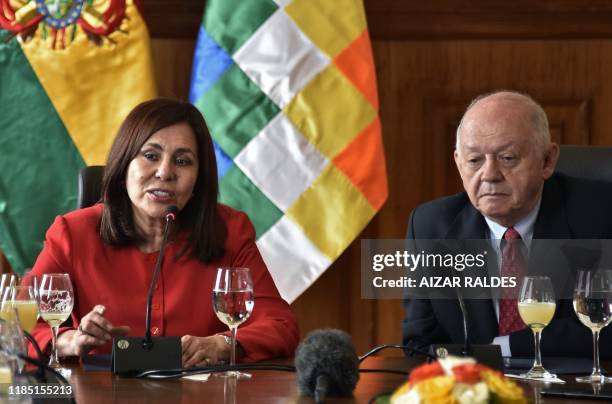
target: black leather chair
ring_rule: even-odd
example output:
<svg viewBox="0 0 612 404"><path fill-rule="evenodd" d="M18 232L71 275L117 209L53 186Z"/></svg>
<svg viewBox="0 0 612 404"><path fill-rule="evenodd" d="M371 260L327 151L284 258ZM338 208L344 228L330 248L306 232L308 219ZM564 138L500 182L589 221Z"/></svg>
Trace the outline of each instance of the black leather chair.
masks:
<svg viewBox="0 0 612 404"><path fill-rule="evenodd" d="M101 200L102 181L104 172L104 166L87 166L80 170L78 178L77 209L88 207L93 205Z"/></svg>
<svg viewBox="0 0 612 404"><path fill-rule="evenodd" d="M560 145L560 157L555 171L571 176L575 177L608 182L612 182L612 147L602 146L568 145Z"/></svg>

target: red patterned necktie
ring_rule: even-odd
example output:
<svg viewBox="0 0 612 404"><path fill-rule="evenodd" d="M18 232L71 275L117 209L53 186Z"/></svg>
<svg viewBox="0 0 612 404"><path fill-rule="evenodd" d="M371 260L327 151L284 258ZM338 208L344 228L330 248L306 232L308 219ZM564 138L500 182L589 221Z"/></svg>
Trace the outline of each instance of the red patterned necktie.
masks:
<svg viewBox="0 0 612 404"><path fill-rule="evenodd" d="M521 250L522 242L520 234L511 226L506 231L503 236L505 243L502 243L501 277L516 277L517 286L514 288L503 288L501 294L499 302L499 335L503 336L522 329L526 327L518 314L517 299L521 281L526 274L526 260Z"/></svg>

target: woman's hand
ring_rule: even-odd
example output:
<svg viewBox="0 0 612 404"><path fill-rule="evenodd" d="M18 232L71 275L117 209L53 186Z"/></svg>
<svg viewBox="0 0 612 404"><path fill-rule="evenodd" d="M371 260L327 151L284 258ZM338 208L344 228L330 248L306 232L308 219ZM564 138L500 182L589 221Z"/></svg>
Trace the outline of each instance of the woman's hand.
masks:
<svg viewBox="0 0 612 404"><path fill-rule="evenodd" d="M73 331L67 331L61 334L58 339L58 354L61 356L83 356L93 349L103 345L112 339L113 336L127 335L131 327L126 326L114 327L108 320L104 318L105 306L101 305L97 305L87 314L81 318L78 329Z"/></svg>
<svg viewBox="0 0 612 404"><path fill-rule="evenodd" d="M221 361L229 361L231 346L226 343L223 335L216 335L205 337L201 337L186 335L181 338L182 348L182 362L184 368L196 366L201 367L214 365ZM237 345L236 354L237 359L242 354L242 350Z"/></svg>

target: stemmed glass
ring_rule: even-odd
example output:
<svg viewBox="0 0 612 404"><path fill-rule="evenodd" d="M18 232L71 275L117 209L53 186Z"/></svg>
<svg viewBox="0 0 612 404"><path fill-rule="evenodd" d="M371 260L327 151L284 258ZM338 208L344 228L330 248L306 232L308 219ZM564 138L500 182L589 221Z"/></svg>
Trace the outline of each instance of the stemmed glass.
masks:
<svg viewBox="0 0 612 404"><path fill-rule="evenodd" d="M14 374L21 373L24 363L19 355L26 355L26 346L23 334L18 320L19 314L15 308L11 306L10 313L0 321L0 346L1 350L0 355L4 354ZM0 374L7 375L0 371Z"/></svg>
<svg viewBox="0 0 612 404"><path fill-rule="evenodd" d="M52 330L52 352L49 363L49 366L53 368L61 368L58 358L57 349L57 336L59 327L70 315L72 311L74 302L74 295L72 285L68 274L53 273L49 274L44 274L40 283L39 296L39 306L40 314L44 321L48 323Z"/></svg>
<svg viewBox="0 0 612 404"><path fill-rule="evenodd" d="M17 282L17 277L13 274L7 273L3 273L0 278L0 291L4 291L6 287L10 287L14 286Z"/></svg>
<svg viewBox="0 0 612 404"><path fill-rule="evenodd" d="M555 379L556 375L549 372L542 366L540 344L541 334L543 330L553 318L555 312L556 304L551 280L547 277L537 276L526 276L522 281L518 303L518 308L519 314L524 323L533 331L535 343L535 359L532 368L520 377L540 379Z"/></svg>
<svg viewBox="0 0 612 404"><path fill-rule="evenodd" d="M22 330L30 333L36 325L38 314L38 305L35 290L32 286L22 286L18 286L6 287L3 292L1 297L0 318L7 320L11 319L14 315L15 309L18 314L19 320Z"/></svg>
<svg viewBox="0 0 612 404"><path fill-rule="evenodd" d="M38 303L39 285L38 280L38 276L32 273L31 274L31 269L27 269L20 283L21 286L29 286L33 288L34 292L34 297Z"/></svg>
<svg viewBox="0 0 612 404"><path fill-rule="evenodd" d="M612 378L602 375L600 367L599 352L599 337L600 331L612 321L612 270L589 271L585 270L581 270L578 274L578 278L574 292L573 306L579 320L592 331L593 339L593 367L591 375L576 378L576 382L587 383L607 383L612 382Z"/></svg>
<svg viewBox="0 0 612 404"><path fill-rule="evenodd" d="M219 320L229 327L231 334L231 343L230 366L235 365L235 353L237 329L239 325L248 319L254 307L253 288L252 280L249 268L218 268L215 284L213 291L213 304L214 310ZM244 378L250 378L251 374L235 371L229 371L216 374L221 377Z"/></svg>

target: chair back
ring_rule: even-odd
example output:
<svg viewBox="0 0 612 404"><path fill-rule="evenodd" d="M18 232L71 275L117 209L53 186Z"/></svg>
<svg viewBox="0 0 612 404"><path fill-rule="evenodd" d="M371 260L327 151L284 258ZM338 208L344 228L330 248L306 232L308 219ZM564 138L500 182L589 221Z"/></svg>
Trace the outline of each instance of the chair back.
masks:
<svg viewBox="0 0 612 404"><path fill-rule="evenodd" d="M608 182L612 182L612 147L602 146L578 145L560 145L560 157L555 171L574 177Z"/></svg>
<svg viewBox="0 0 612 404"><path fill-rule="evenodd" d="M101 201L102 181L104 173L104 166L87 166L80 170L78 180L77 209L85 208L93 205L100 201Z"/></svg>

